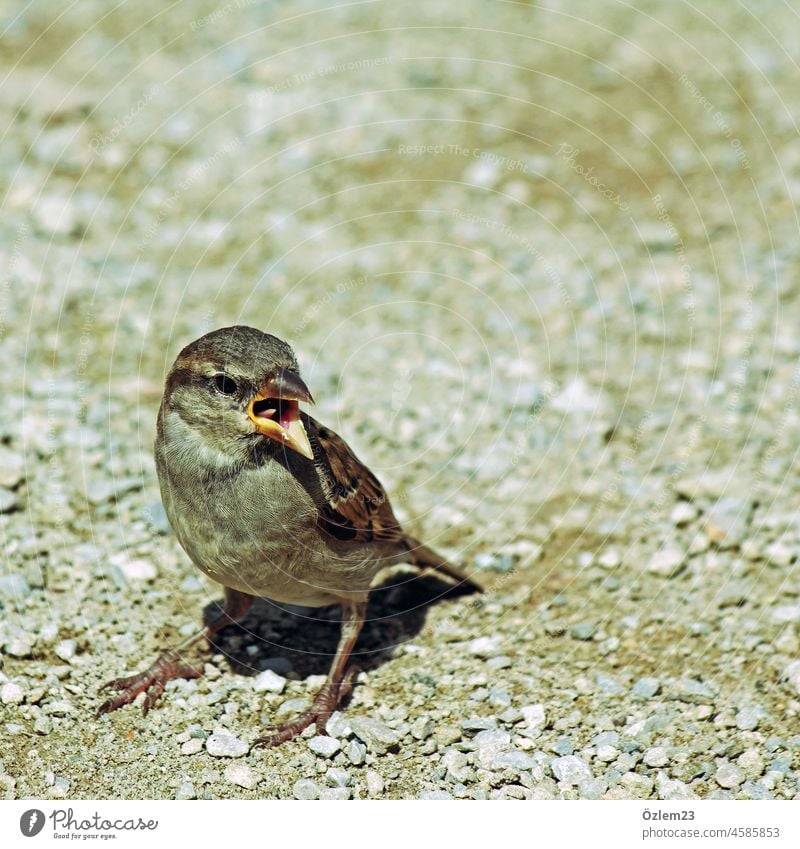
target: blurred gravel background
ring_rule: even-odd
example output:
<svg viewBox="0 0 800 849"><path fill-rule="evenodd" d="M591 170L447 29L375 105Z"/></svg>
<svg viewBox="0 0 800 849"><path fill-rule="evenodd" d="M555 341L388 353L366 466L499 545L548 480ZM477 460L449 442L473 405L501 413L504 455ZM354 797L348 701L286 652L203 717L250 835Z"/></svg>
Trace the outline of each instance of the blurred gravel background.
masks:
<svg viewBox="0 0 800 849"><path fill-rule="evenodd" d="M0 533L0 792L15 797L90 798L800 798L800 583L798 579L798 258L800 19L785 2L506 2L326 4L322 2L83 2L6 2L1 34L0 275ZM151 450L163 374L180 347L203 332L231 323L254 324L293 343L322 420L337 429L385 482L402 520L483 580L486 595L434 601L438 590L410 584L378 593L361 647L364 671L349 705L329 723L330 737L307 737L275 750L243 754L263 724L303 704L326 669L336 640L336 611L279 611L267 602L239 628L228 629L202 680L174 683L146 721L135 706L95 721L99 683L149 663L159 650L192 630L220 591L197 573L177 545L160 507Z"/></svg>

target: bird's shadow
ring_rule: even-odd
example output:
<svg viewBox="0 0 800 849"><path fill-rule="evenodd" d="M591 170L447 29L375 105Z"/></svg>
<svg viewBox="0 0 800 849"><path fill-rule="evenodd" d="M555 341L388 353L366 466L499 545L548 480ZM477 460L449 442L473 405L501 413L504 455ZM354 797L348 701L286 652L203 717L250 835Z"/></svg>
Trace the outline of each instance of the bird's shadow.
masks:
<svg viewBox="0 0 800 849"><path fill-rule="evenodd" d="M256 599L251 609L243 620L220 631L212 640L213 650L223 654L233 671L245 675L255 675L268 667L283 675L295 673L298 678L327 674L336 651L340 630L340 610L338 606L314 609L283 605L267 599ZM472 588L455 586L428 573L410 576L406 574L389 578L371 591L366 619L350 661L363 670L373 669L390 659L392 649L410 640L422 629L430 605L473 593ZM209 622L218 615L221 602L213 602L204 608L204 621Z"/></svg>

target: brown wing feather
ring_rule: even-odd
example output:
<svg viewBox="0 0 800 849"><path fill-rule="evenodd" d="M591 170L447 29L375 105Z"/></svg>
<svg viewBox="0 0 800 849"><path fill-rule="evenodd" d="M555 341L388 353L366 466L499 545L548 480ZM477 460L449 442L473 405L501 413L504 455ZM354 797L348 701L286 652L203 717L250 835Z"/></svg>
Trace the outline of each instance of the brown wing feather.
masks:
<svg viewBox="0 0 800 849"><path fill-rule="evenodd" d="M356 456L342 438L310 417L304 416L325 501L320 511L320 525L328 533L340 540L359 542L401 542L404 538L404 533L393 512L387 496L380 482Z"/></svg>

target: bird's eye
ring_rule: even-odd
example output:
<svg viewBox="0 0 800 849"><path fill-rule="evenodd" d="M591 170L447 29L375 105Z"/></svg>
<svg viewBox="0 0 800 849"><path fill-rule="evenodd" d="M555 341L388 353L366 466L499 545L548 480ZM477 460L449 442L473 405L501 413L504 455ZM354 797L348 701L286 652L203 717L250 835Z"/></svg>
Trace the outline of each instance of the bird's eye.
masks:
<svg viewBox="0 0 800 849"><path fill-rule="evenodd" d="M227 395L232 395L236 393L238 389L237 383L231 378L224 374L216 374L213 379L215 388L221 393Z"/></svg>

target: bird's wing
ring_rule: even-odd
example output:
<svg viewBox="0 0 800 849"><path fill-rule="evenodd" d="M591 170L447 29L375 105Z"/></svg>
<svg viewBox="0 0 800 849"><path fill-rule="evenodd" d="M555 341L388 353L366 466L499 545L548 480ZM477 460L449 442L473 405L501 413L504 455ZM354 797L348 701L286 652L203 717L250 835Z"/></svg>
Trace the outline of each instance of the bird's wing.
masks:
<svg viewBox="0 0 800 849"><path fill-rule="evenodd" d="M402 542L405 535L393 512L386 493L378 479L355 455L344 440L309 416L303 414L303 419L314 454L314 461L325 502L320 507L320 527L338 540L357 542Z"/></svg>

